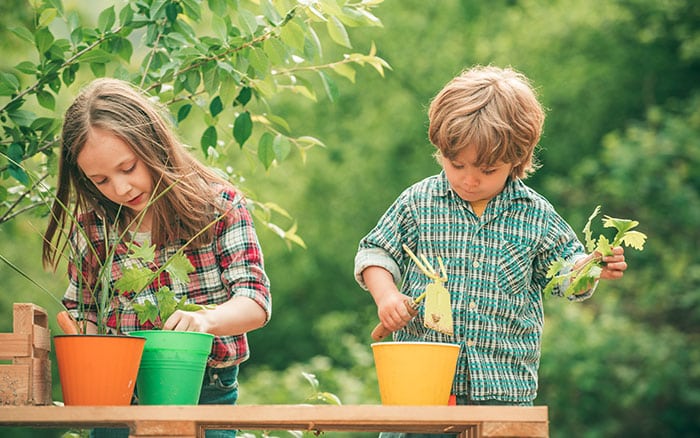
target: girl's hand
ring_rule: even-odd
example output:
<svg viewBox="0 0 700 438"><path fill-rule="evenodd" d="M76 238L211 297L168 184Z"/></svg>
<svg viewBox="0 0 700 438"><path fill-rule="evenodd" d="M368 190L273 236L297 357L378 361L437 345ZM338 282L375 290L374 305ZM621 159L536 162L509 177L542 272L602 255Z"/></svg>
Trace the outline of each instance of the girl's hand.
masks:
<svg viewBox="0 0 700 438"><path fill-rule="evenodd" d="M163 326L163 330L186 331L207 333L209 329L209 325L205 316L206 309L202 310L196 311L187 311L177 310L168 318Z"/></svg>
<svg viewBox="0 0 700 438"><path fill-rule="evenodd" d="M405 303L411 299L397 291L382 296L382 301L378 305L378 315L381 322L384 327L392 332L398 330L406 325L413 317L409 312L407 304Z"/></svg>
<svg viewBox="0 0 700 438"><path fill-rule="evenodd" d="M612 248L613 254L614 255L602 257L602 271L600 277L602 279L612 280L622 278L627 267L627 263L625 262L624 251L623 247L619 246Z"/></svg>

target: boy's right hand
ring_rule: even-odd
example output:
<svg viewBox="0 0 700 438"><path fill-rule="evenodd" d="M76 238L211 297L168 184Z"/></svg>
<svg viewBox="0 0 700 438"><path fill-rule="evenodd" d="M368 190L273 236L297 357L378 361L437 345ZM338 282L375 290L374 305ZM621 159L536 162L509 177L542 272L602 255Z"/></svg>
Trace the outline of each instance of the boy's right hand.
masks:
<svg viewBox="0 0 700 438"><path fill-rule="evenodd" d="M412 306L411 299L397 291L386 294L378 304L378 314L380 321L384 327L392 332L396 331L404 327L416 314L411 312Z"/></svg>

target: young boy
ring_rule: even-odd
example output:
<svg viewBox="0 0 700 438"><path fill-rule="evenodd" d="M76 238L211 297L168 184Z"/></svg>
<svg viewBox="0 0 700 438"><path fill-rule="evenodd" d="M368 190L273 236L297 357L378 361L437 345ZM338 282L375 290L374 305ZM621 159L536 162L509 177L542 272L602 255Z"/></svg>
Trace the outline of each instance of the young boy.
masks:
<svg viewBox="0 0 700 438"><path fill-rule="evenodd" d="M542 290L548 281L545 275L550 263L561 257L581 264L589 257L570 226L559 216L548 201L522 182L534 169L533 152L540 138L544 119L544 112L527 78L514 70L479 66L462 73L447 84L432 101L429 111L429 139L437 149L435 155L443 171L417 183L405 190L383 215L374 229L361 240L355 260L355 276L360 285L370 292L377 306L380 322L394 333L395 341L457 342L461 347L453 388L458 404L498 404L531 405L536 396L539 359L544 318ZM437 257L443 258L448 278L445 286L451 296L454 336L424 328L422 311L412 319L404 302L419 296L430 281L401 248L403 244L438 267ZM622 247L615 247L611 257L604 257L603 279L619 279L627 268ZM594 288L576 293L571 299L579 301L591 297Z"/></svg>

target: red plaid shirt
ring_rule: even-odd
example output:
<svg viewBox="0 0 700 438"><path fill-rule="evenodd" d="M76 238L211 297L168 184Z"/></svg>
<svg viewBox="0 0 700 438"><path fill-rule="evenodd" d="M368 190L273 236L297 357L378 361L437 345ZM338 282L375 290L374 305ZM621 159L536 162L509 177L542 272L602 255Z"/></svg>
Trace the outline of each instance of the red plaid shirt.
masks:
<svg viewBox="0 0 700 438"><path fill-rule="evenodd" d="M226 209L230 208L228 214L214 225L215 238L209 245L185 250L185 254L195 268L186 284L172 280L166 271L136 296L132 293L121 295L116 293L103 318L113 334L117 332L117 316L119 316L119 332L124 333L153 328L151 323L140 324L131 303L156 302L155 293L160 286L168 285L178 298L186 296L188 302L200 304L221 304L236 296L248 297L258 303L265 311L269 320L271 313L271 296L269 290L269 280L264 270L263 256L251 217L242 196L231 188L225 188L220 193L221 201ZM98 317L98 307L96 303L101 297L93 274L100 265L94 253L105 255L105 226L102 218L93 211L80 216L78 221L84 233L73 227L70 238L72 251L68 265L69 283L63 301L74 317L96 322ZM215 337L208 365L214 367L223 367L237 364L247 359L250 353L246 335ZM141 262L128 257L128 244L118 241L117 230L109 229L109 246L114 248L114 256L109 281L112 291L114 283L122 276L122 267L128 264ZM178 245L157 249L154 264L160 266L179 249ZM86 244L86 236L91 244Z"/></svg>

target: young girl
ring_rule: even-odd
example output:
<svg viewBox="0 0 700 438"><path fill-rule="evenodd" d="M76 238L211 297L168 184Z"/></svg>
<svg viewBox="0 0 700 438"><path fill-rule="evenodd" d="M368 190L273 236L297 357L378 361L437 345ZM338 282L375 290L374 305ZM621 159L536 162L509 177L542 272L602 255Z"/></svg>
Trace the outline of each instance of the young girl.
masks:
<svg viewBox="0 0 700 438"><path fill-rule="evenodd" d="M123 333L152 328L150 324L140 324L131 302L156 301L154 293L163 283L192 303L210 306L195 312L176 311L163 325L163 329L211 333L215 336L204 379L200 403L235 404L238 395L237 384L238 365L249 357L246 332L265 326L271 316L271 298L261 250L252 221L241 193L194 158L177 139L160 108L126 82L105 78L95 80L77 98L65 113L56 197L46 232L43 253L44 264L55 269L67 244L72 246L68 266L69 284L63 300L73 316L86 318L89 332L96 332L97 317L94 292L97 275L106 253L105 240L120 236L137 243L149 241L157 246L155 264L162 265L169 256L203 229L207 229L186 248L185 253L195 269L186 284L174 282L165 274L137 295L120 295L106 315L106 325L114 332L118 329ZM117 282L128 255L128 242L113 240L115 247L110 283ZM89 245L96 249L102 260L97 260ZM73 212L66 211L66 206L73 206ZM79 305L88 311L79 313ZM76 231L79 225L86 234ZM206 227L219 217L214 226Z"/></svg>

